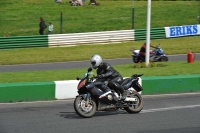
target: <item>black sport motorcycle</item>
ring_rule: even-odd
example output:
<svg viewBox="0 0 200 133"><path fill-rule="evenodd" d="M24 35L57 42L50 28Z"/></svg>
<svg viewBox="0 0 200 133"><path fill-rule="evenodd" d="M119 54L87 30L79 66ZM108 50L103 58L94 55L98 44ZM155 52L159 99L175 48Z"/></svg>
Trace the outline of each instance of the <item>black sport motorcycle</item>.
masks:
<svg viewBox="0 0 200 133"><path fill-rule="evenodd" d="M139 78L139 77L143 75L144 74L136 74L129 78L124 79L122 83L122 84L127 92L127 96L125 100L121 100L121 94L113 89L111 89L111 91L105 93L100 89L98 87L95 83L96 78L93 74L91 66L82 78L77 77L77 80L81 80L80 81L77 87L79 96L77 95L74 101L74 108L77 114L82 117L87 118L92 117L95 113L97 111L103 111L114 110L123 109L127 111L129 113L139 113L143 108L143 100L141 96L138 92L142 91L143 90L139 83L138 84Z"/></svg>

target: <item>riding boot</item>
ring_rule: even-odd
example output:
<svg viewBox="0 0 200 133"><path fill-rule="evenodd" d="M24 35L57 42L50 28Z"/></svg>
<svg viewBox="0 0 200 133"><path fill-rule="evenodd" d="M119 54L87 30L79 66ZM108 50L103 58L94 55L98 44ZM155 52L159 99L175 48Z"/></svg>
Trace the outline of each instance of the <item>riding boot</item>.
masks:
<svg viewBox="0 0 200 133"><path fill-rule="evenodd" d="M121 100L125 100L127 96L127 92L125 90L122 94Z"/></svg>
<svg viewBox="0 0 200 133"><path fill-rule="evenodd" d="M118 87L119 92L122 94L121 100L125 100L127 95L127 93L121 85L120 87Z"/></svg>

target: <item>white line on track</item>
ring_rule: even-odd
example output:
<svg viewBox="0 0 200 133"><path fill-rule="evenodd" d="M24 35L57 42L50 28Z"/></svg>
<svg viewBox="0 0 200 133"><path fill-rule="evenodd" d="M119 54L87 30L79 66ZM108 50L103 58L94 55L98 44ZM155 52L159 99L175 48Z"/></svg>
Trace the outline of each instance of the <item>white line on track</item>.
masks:
<svg viewBox="0 0 200 133"><path fill-rule="evenodd" d="M196 95L200 95L200 92L195 92L193 93L180 93L174 94L176 93L172 94L165 94L151 95L142 95L143 98L153 98L162 97L160 98L165 97L173 97L177 96L175 97L182 96L187 96Z"/></svg>
<svg viewBox="0 0 200 133"><path fill-rule="evenodd" d="M173 107L163 108L151 109L143 110L139 113L144 113L157 112L162 111L175 110L180 109L191 108L195 108L200 107L200 105L190 105L186 106L179 106Z"/></svg>

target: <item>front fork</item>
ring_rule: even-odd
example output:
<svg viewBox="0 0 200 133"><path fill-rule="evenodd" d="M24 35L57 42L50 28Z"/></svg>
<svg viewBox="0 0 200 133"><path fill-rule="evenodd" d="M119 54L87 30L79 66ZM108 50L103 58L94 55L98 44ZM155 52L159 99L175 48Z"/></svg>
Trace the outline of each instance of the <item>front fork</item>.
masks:
<svg viewBox="0 0 200 133"><path fill-rule="evenodd" d="M89 103L89 98L90 100L91 94L89 93L85 94L81 94L78 96L82 96L86 102L85 103L86 108L87 107Z"/></svg>

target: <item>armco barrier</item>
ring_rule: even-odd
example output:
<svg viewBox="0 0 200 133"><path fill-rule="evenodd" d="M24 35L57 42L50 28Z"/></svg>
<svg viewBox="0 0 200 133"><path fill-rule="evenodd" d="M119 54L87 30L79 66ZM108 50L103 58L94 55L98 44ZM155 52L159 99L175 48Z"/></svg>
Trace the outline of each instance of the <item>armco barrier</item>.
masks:
<svg viewBox="0 0 200 133"><path fill-rule="evenodd" d="M5 37L0 37L0 49L5 49L22 48L39 47L48 47L48 35L36 35L32 36L21 36Z"/></svg>
<svg viewBox="0 0 200 133"><path fill-rule="evenodd" d="M44 82L36 82L22 83L0 84L0 102L11 102L30 101L48 100L61 99L65 99L74 98L77 94L77 87L78 81L74 80L66 80L66 81ZM140 83L144 89L142 92L143 95L148 94L159 94L174 93L178 93L195 92L200 91L200 75L178 75L176 76L163 76L143 77L140 81Z"/></svg>
<svg viewBox="0 0 200 133"><path fill-rule="evenodd" d="M151 28L150 31L150 39L162 39L166 38L165 33L165 29L163 28ZM146 40L146 29L136 29L135 32L135 41L144 40Z"/></svg>
<svg viewBox="0 0 200 133"><path fill-rule="evenodd" d="M74 45L95 44L103 44L120 43L129 41L133 41L146 40L146 29L132 29L130 30L124 30L110 31L94 32L76 33L62 34L42 35L26 36L0 37L0 49L23 48L36 47L46 47L65 46ZM165 39L166 37L165 33L165 29L164 27L162 28L151 28L150 31L150 39Z"/></svg>
<svg viewBox="0 0 200 133"><path fill-rule="evenodd" d="M134 41L134 30L119 30L117 31L111 31L93 32L77 33L61 34L57 34L49 35L48 38L48 44L50 47L55 46L75 45L88 44L97 44L114 43L119 43L129 41Z"/></svg>

